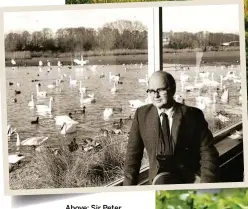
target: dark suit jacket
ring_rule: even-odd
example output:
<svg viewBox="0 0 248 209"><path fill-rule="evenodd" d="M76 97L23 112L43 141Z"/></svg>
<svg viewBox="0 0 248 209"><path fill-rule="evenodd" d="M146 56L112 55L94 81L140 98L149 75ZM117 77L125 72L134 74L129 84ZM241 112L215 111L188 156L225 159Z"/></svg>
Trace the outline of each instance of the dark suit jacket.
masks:
<svg viewBox="0 0 248 209"><path fill-rule="evenodd" d="M216 182L217 180L218 166L219 168L218 159L219 155L213 144L213 136L211 132L208 128L208 124L205 119L202 111L194 107L187 106L176 102L173 118L171 133L172 140L176 143L174 153L176 164L180 167L188 169L192 172L201 176L201 183ZM149 172L149 183L151 184L155 176L157 175L159 167L156 157L156 146L159 136L159 131L160 125L158 113L156 107L151 104L140 107L136 110L130 133L128 142L124 168L124 180L123 185L137 185L141 162L143 157L144 147L147 151L150 167Z"/></svg>

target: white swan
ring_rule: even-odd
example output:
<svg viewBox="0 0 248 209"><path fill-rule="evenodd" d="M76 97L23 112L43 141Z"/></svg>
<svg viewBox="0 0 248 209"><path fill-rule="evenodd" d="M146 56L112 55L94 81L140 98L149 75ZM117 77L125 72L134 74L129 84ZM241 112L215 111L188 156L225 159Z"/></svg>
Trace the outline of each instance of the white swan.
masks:
<svg viewBox="0 0 248 209"><path fill-rule="evenodd" d="M114 81L114 86L115 87L111 88L111 92L117 92L117 90L116 83Z"/></svg>
<svg viewBox="0 0 248 209"><path fill-rule="evenodd" d="M227 103L229 99L229 92L227 88L224 88L224 91L221 97L221 102L223 103Z"/></svg>
<svg viewBox="0 0 248 209"><path fill-rule="evenodd" d="M39 67L42 67L43 65L43 63L40 59L39 63Z"/></svg>
<svg viewBox="0 0 248 209"><path fill-rule="evenodd" d="M196 104L199 109L204 110L206 107L206 102L205 104L204 100L200 100L202 101L197 101Z"/></svg>
<svg viewBox="0 0 248 209"><path fill-rule="evenodd" d="M72 80L71 76L69 76L70 80L70 85L76 85L77 84L77 80Z"/></svg>
<svg viewBox="0 0 248 209"><path fill-rule="evenodd" d="M24 158L25 158L25 157L21 155L21 156L14 154L15 155L10 155L8 156L8 160L9 164L16 164L17 163Z"/></svg>
<svg viewBox="0 0 248 209"><path fill-rule="evenodd" d="M34 99L34 95L32 93L31 97L31 101L29 101L28 106L31 107L35 107Z"/></svg>
<svg viewBox="0 0 248 209"><path fill-rule="evenodd" d="M47 96L47 92L45 91L39 91L39 86L37 83L36 86L37 96L42 97L46 97Z"/></svg>
<svg viewBox="0 0 248 209"><path fill-rule="evenodd" d="M103 113L104 117L105 118L106 118L110 117L113 113L113 109L111 108L106 108Z"/></svg>
<svg viewBox="0 0 248 209"><path fill-rule="evenodd" d="M148 75L146 73L145 79L138 79L138 82L141 83L146 83L147 85L148 81Z"/></svg>
<svg viewBox="0 0 248 209"><path fill-rule="evenodd" d="M180 77L180 81L185 82L189 80L189 74L188 76L185 72L181 72Z"/></svg>
<svg viewBox="0 0 248 209"><path fill-rule="evenodd" d="M55 124L59 126L61 126L65 123L71 123L78 124L80 123L72 119L68 116L67 115L63 115L61 116L56 116L55 119L56 123Z"/></svg>
<svg viewBox="0 0 248 209"><path fill-rule="evenodd" d="M74 62L79 65L84 66L84 65L89 63L89 60L85 60L83 59L83 55L81 55L81 60L77 59L74 59Z"/></svg>
<svg viewBox="0 0 248 209"><path fill-rule="evenodd" d="M10 124L8 124L7 129L7 133L8 137L10 137L16 132L16 128L13 129Z"/></svg>
<svg viewBox="0 0 248 209"><path fill-rule="evenodd" d="M16 61L13 59L11 59L11 61L12 65L16 65Z"/></svg>
<svg viewBox="0 0 248 209"><path fill-rule="evenodd" d="M92 94L90 98L90 96L86 96L85 98L84 93L81 93L81 95L80 102L83 103L95 103L96 101L95 97L94 99L94 93L93 96Z"/></svg>
<svg viewBox="0 0 248 209"><path fill-rule="evenodd" d="M53 97L50 97L49 106L45 105L36 105L37 111L38 112L51 112L52 110L52 105Z"/></svg>
<svg viewBox="0 0 248 209"><path fill-rule="evenodd" d="M80 81L80 85L79 90L80 93L86 93L87 91L86 87L82 87L82 81Z"/></svg>
<svg viewBox="0 0 248 209"><path fill-rule="evenodd" d="M61 130L61 132L60 133L64 135L69 133L73 133L76 132L76 124L74 123L66 122L62 125Z"/></svg>
<svg viewBox="0 0 248 209"><path fill-rule="evenodd" d="M137 108L146 104L147 103L141 102L143 101L136 99L138 100L129 100L129 103L131 107L136 108Z"/></svg>
<svg viewBox="0 0 248 209"><path fill-rule="evenodd" d="M117 82L120 80L120 75L112 75L112 72L109 72L109 79Z"/></svg>
<svg viewBox="0 0 248 209"><path fill-rule="evenodd" d="M26 146L30 146L35 145L33 146L38 146L42 144L49 139L48 138L48 137L41 136L39 137L31 137L26 139L22 141L21 141L18 133L16 133L17 138L16 145L18 148L21 145Z"/></svg>
<svg viewBox="0 0 248 209"><path fill-rule="evenodd" d="M54 88L59 86L59 83L57 79L56 80L55 82L57 83L53 84L49 84L47 87L50 89L54 89Z"/></svg>

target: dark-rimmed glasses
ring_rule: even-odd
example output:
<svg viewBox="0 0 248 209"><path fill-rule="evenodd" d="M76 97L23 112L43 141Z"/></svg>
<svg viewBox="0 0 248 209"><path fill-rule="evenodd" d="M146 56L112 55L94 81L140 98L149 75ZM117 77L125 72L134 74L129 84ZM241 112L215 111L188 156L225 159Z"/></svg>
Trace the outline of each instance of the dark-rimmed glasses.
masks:
<svg viewBox="0 0 248 209"><path fill-rule="evenodd" d="M152 95L155 95L159 93L161 95L163 95L167 93L170 89L166 88L158 88L157 90L151 89L147 89L147 91L146 92Z"/></svg>

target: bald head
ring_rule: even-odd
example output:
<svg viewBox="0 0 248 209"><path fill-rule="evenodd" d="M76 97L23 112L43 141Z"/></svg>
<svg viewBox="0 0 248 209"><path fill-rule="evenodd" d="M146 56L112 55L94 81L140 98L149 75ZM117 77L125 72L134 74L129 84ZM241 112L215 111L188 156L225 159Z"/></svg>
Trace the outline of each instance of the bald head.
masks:
<svg viewBox="0 0 248 209"><path fill-rule="evenodd" d="M172 94L174 95L176 91L176 85L175 80L171 74L164 71L157 71L153 73L149 79L148 83L149 89L165 88L170 89ZM155 88L156 87L158 88Z"/></svg>

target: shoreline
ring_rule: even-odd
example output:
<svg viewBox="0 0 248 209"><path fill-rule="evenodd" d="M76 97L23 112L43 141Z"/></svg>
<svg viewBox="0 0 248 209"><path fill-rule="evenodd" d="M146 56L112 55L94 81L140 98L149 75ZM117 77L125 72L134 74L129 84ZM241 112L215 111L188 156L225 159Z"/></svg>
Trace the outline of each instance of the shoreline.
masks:
<svg viewBox="0 0 248 209"><path fill-rule="evenodd" d="M146 64L148 61L148 54L137 54L135 55L132 54L128 55L120 55L114 56L116 55L94 56L85 56L85 59L90 61L88 65L107 65L107 64L111 65L134 64L139 64L141 63ZM209 65L224 64L240 64L240 51L208 51L203 53L203 57L202 58L203 64ZM181 64L196 65L196 52L181 52L176 54L172 53L163 53L163 62L167 64ZM60 58L52 57L38 57L40 58L22 59L16 59L16 66L38 66L39 60L43 61L44 65L48 59L52 66L57 66L58 59L65 65L71 65L72 61L71 57ZM5 67L13 67L9 59L8 61L5 61Z"/></svg>

